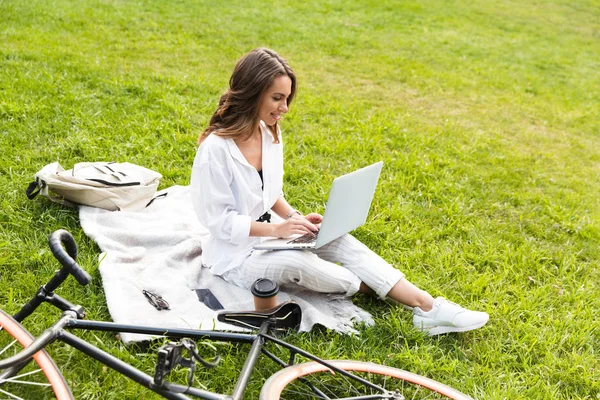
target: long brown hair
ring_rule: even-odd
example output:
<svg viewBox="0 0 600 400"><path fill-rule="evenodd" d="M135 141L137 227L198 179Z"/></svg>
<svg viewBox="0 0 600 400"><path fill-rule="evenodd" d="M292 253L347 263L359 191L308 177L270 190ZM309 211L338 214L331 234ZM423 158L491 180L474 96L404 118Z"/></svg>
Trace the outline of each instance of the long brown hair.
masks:
<svg viewBox="0 0 600 400"><path fill-rule="evenodd" d="M202 143L211 133L226 138L245 139L251 136L258 128L259 121L258 116L258 111L263 94L270 86L276 77L286 75L290 78L292 83L291 92L287 100L288 107L293 99L296 89L296 76L286 61L274 51L266 48L258 48L251 51L238 61L229 82L229 89L221 96L218 107L211 119L208 127L199 137L198 144ZM279 142L277 122L271 128L276 143Z"/></svg>

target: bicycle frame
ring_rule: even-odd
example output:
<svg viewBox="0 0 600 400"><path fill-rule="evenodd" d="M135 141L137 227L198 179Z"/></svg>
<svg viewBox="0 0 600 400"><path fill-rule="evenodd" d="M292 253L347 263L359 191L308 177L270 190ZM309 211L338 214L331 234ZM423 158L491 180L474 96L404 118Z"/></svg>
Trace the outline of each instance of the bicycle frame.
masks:
<svg viewBox="0 0 600 400"><path fill-rule="evenodd" d="M46 330L29 346L16 356L0 361L0 370L21 365L27 359L56 340L61 341L143 386L168 399L182 400L189 399L185 394L198 398L209 400L237 400L242 399L252 372L262 352L282 367L293 365L297 354L322 364L335 371L376 389L383 390L379 386L336 367L317 357L299 348L289 344L268 334L272 322L264 321L257 334L234 333L202 330L129 325L100 321L88 321L79 319L84 312L81 307L71 305L56 324ZM175 383L165 382L161 387L154 384L154 378L71 333L66 330L74 330L135 333L160 336L172 339L190 338L196 340L208 340L233 343L246 343L252 345L235 387L231 395L225 395ZM71 303L52 293L42 294L38 291L36 303L48 302L61 309ZM264 348L268 341L287 349L290 353L289 361L285 362ZM360 396L355 399L373 398Z"/></svg>

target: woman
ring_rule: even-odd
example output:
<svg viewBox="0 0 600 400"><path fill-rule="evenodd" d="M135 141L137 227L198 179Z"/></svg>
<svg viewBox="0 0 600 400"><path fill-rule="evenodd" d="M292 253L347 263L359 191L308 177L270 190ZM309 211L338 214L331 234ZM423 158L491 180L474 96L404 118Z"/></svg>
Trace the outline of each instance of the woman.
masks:
<svg viewBox="0 0 600 400"><path fill-rule="evenodd" d="M312 290L328 293L344 293L349 296L359 292L374 292L381 298L388 297L413 308L413 320L415 327L431 335L471 330L484 326L489 317L486 313L467 310L442 298L434 298L405 279L404 274L390 265L349 234L313 251L298 250L266 251L253 250L253 245L265 237L284 237L316 231L323 217L316 213L304 215L290 206L282 194L283 178L283 145L278 123L287 112L296 92L296 77L286 61L272 50L260 48L252 51L239 60L230 79L230 87L222 96L206 130L201 134L192 172L191 184L193 204L199 220L211 232L203 250L204 261L214 273L239 286L247 288L258 278L268 278L282 285L297 284ZM284 219L282 223L264 223L270 210Z"/></svg>

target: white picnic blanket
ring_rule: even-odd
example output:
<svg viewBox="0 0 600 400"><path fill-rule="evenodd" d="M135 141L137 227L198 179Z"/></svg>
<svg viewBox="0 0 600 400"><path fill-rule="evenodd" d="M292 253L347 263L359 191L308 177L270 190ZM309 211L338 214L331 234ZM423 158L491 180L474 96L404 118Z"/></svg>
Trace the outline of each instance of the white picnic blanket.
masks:
<svg viewBox="0 0 600 400"><path fill-rule="evenodd" d="M157 193L166 195L155 199L151 205L139 212L111 211L81 205L79 211L80 222L85 233L97 243L101 250L99 268L110 314L115 323L211 330L240 330L216 320L217 311L213 311L198 300L195 289L209 288L227 310L253 310L253 299L250 292L229 283L202 267L201 250L203 237L208 233L199 223L193 210L188 186L174 186ZM373 324L371 314L356 306L348 299L340 295L320 294L296 287L287 287L282 289L278 297L281 302L292 299L301 306L303 314L301 331L309 331L316 323L341 333L357 333L353 327L355 323ZM170 304L170 310L157 310L147 300L143 294L144 289L160 295ZM150 339L148 335L132 334L120 334L124 343Z"/></svg>

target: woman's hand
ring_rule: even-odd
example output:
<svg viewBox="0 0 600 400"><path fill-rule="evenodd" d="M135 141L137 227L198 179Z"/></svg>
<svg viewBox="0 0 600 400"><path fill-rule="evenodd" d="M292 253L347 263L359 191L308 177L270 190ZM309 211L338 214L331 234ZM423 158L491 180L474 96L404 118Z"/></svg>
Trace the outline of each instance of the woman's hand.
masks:
<svg viewBox="0 0 600 400"><path fill-rule="evenodd" d="M305 218L310 222L319 228L320 228L320 225L323 219L323 216L317 213L311 213L305 216Z"/></svg>
<svg viewBox="0 0 600 400"><path fill-rule="evenodd" d="M322 218L319 214L310 214L305 217L298 214L293 214L290 218L283 222L278 224L273 224L274 231L273 236L283 238L297 234L316 233L318 228L312 221L319 224Z"/></svg>

